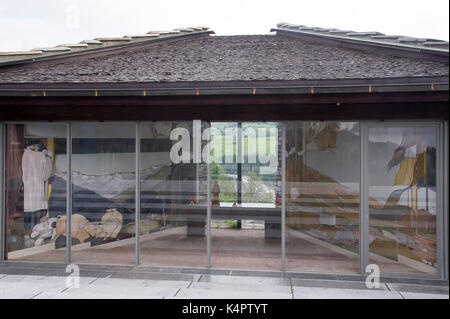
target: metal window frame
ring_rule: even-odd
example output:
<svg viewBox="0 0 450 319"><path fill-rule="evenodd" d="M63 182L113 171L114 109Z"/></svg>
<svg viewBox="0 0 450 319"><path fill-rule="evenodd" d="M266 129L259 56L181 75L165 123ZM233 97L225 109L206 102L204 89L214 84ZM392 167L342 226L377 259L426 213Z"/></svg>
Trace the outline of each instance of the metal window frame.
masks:
<svg viewBox="0 0 450 319"><path fill-rule="evenodd" d="M5 133L6 125L21 124L25 125L28 124L65 124L66 128L66 153L67 166L68 168L66 173L69 179L71 174L68 174L72 157L67 152L70 146L71 151L71 139L69 142L68 134L70 131L70 122L66 121L54 121L50 122L42 121L4 121L0 123L0 152L2 153L0 157L0 180L1 178L0 187L0 257L0 261L8 260L5 257L7 252L5 251L6 243L6 235L5 231L6 221L6 213L5 206L6 204L4 196L6 181L5 167L6 153L5 155L6 147L5 149L6 141L5 142L6 135ZM57 264L70 264L70 250L68 256L67 251L67 238L66 241L66 255L64 261L51 262ZM66 219L68 215L69 198L67 194L70 180L66 180ZM69 227L71 222L68 218L66 225L67 226L66 231L70 231ZM27 263L27 261L17 261L20 262ZM46 263L46 260L41 262Z"/></svg>
<svg viewBox="0 0 450 319"><path fill-rule="evenodd" d="M71 255L72 239L71 235L72 215L72 166L71 168L72 160L72 123L68 122L66 125L66 153L67 158L66 185L66 258L65 260L68 266L71 262Z"/></svg>
<svg viewBox="0 0 450 319"><path fill-rule="evenodd" d="M282 141L281 145L282 149L281 172L281 208L282 212L281 219L281 271L286 273L286 125L285 121L280 123L282 130Z"/></svg>
<svg viewBox="0 0 450 319"><path fill-rule="evenodd" d="M155 121L138 121L136 124L136 132L135 136L136 140L135 157L136 178L135 197L135 228L136 236L135 259L135 266L145 265L147 264L141 264L140 259L140 224L141 202L141 181L140 177L141 165L141 124L146 123L152 123ZM206 166L207 164L207 187L208 191L207 196L207 209L206 232L206 262L204 266L194 267L200 269L211 268L211 235L210 231L211 215L211 203L209 187L210 187L210 170L209 157ZM166 268L180 269L185 267L180 265L181 266L162 266ZM191 122L189 121L158 121L161 122ZM118 123L131 123L127 121ZM106 123L115 123L109 121ZM209 123L209 121L203 121Z"/></svg>
<svg viewBox="0 0 450 319"><path fill-rule="evenodd" d="M445 277L445 271L448 271L446 259L448 260L448 251L443 250L449 244L443 240L448 234L448 225L444 225L445 215L444 204L443 187L445 186L444 175L449 170L444 167L444 160L445 152L448 151L448 144L444 145L444 136L442 120L387 120L383 121L362 121L360 122L364 129L362 132L365 136L361 138L361 142L365 150L365 162L362 163L364 180L364 185L360 200L364 200L364 206L362 212L365 216L368 229L370 217L369 212L369 188L368 181L369 177L368 162L369 128L392 127L431 127L435 129L437 150L436 151L436 173L437 177L436 181L437 185L436 200L437 216L436 223L442 227L436 227L437 255L437 260L438 264L437 268L436 275L395 272L380 272L382 277L409 278L415 278L435 280L443 280ZM365 243L362 254L364 256L361 261L361 266L365 268L370 262L369 256L370 252L368 243L369 237L369 229L363 234Z"/></svg>
<svg viewBox="0 0 450 319"><path fill-rule="evenodd" d="M438 123L436 128L437 140L437 148L436 153L437 167L436 171L437 177L436 205L437 211L437 225L441 225L441 227L437 227L437 260L438 266L437 273L440 279L444 279L444 266L445 254L444 250L445 246L444 239L444 219L445 221L444 214L445 216L444 207L443 193L444 183L444 176L443 172L444 168L443 159L444 154L443 150L444 146L443 141L443 127L442 123Z"/></svg>
<svg viewBox="0 0 450 319"><path fill-rule="evenodd" d="M360 207L359 211L360 225L360 230L359 234L360 238L359 243L360 269L360 275L366 275L366 268L369 263L369 214L368 209L369 205L368 192L368 152L368 127L365 121L359 122L360 132L360 190L359 203Z"/></svg>
<svg viewBox="0 0 450 319"><path fill-rule="evenodd" d="M304 271L299 273L306 274L316 275L337 276L335 275L353 276L358 277L365 274L365 269L367 265L368 256L367 249L364 249L364 246L368 246L367 241L363 241L363 235L364 227L368 229L368 220L364 220L362 209L364 208L363 199L364 184L363 173L365 166L363 160L368 156L366 155L363 159L363 149L364 145L362 135L363 134L366 121L358 120L323 120L322 123L334 123L338 122L345 123L356 123L359 125L360 159L360 170L359 189L360 193L359 200L359 212L360 230L359 234L360 238L359 243L359 271L357 272L336 273L330 272L318 272ZM311 120L295 120L291 121L280 121L277 123L283 123L284 127L283 139L283 143L286 144L286 123L313 123L319 121ZM283 242L284 248L284 258L282 261L286 267L286 240L285 219L283 225L284 229L284 238ZM283 205L282 209L284 217L286 219L286 195L284 192L282 200ZM284 180L283 185L286 186L285 169L284 167L282 179ZM299 272L290 271L284 270L283 272L287 274L298 274ZM284 157L286 157L286 145L284 145ZM285 165L286 158L284 158L283 165Z"/></svg>
<svg viewBox="0 0 450 319"><path fill-rule="evenodd" d="M212 247L211 240L212 242L211 227L211 222L212 218L211 214L211 208L212 204L211 197L211 172L210 168L211 156L211 149L207 154L207 158L206 162L207 168L207 197L206 195L207 201L207 221L206 225L207 229L206 228L207 236L207 268L212 268L211 258L212 252ZM207 121L208 125L207 127L210 129L210 134L212 129L211 121ZM211 146L211 133L207 142Z"/></svg>
<svg viewBox="0 0 450 319"><path fill-rule="evenodd" d="M281 227L281 246L280 267L279 272L286 273L285 260L285 254L286 248L285 242L286 234L285 223L286 219L285 192L285 183L286 137L286 121L272 121L281 127L282 141L278 147L281 148L282 157L281 162ZM211 201L210 196L211 192L210 173L210 165L208 160L207 166L208 178L208 190L207 199L208 203L207 220L207 268L212 268L211 263L211 209ZM244 157L242 127L242 123L258 123L262 121L228 121L232 123L237 123L237 129L236 144L237 146L236 161L237 166L242 162L243 164ZM278 271L274 269L268 269L267 271ZM222 123L224 122L217 121L217 123ZM278 148L276 152L280 152ZM208 123L212 123L209 120ZM250 268L249 271L253 271Z"/></svg>
<svg viewBox="0 0 450 319"><path fill-rule="evenodd" d="M0 261L5 261L5 253L6 237L7 235L5 231L6 229L6 224L5 203L4 197L5 191L5 173L4 175L5 167L5 149L4 145L5 141L5 127L3 123L0 123L0 153L1 151L0 158Z"/></svg>
<svg viewBox="0 0 450 319"><path fill-rule="evenodd" d="M6 220L4 195L5 176L4 172L5 168L5 147L4 149L5 137L4 131L5 129L5 125L12 124L65 124L66 128L66 164L67 162L66 183L66 252L64 261L51 262L57 264L70 264L72 261L71 246L72 248L71 238L72 206L73 202L72 183L72 124L86 124L90 123L95 124L136 124L136 121L128 121L124 122L116 121L109 121L105 122L99 121L54 121L50 122L42 121L5 121L0 123L0 150L2 153L0 161L0 166L1 170L0 175L1 180L0 187L1 192L0 197L1 204L0 211L0 253L1 251L0 261L5 261L5 240L4 228ZM20 262L27 263L27 261L17 261ZM46 261L39 261L44 263Z"/></svg>
<svg viewBox="0 0 450 319"><path fill-rule="evenodd" d="M444 270L443 277L444 281L449 279L449 214L449 199L448 195L450 190L449 189L449 122L445 120L442 128L443 130L441 137L443 134L443 176L444 180L443 189L443 193L442 191L444 201L443 204L443 213L444 235L443 247L444 255L443 266Z"/></svg>
<svg viewBox="0 0 450 319"><path fill-rule="evenodd" d="M135 264L137 267L140 263L140 221L141 203L140 205L141 199L141 182L140 178L141 166L141 158L140 160L141 154L140 150L141 142L141 133L140 129L141 123L136 121L135 144L135 238Z"/></svg>
<svg viewBox="0 0 450 319"><path fill-rule="evenodd" d="M4 121L0 123L0 150L1 154L0 159L0 226L0 261L4 261L8 259L5 258L6 237L5 231L6 221L6 213L5 206L6 204L4 196L6 182L5 178L6 178L5 170L6 142L5 140L6 136L5 132L6 128L6 125L21 124L25 125L28 124L48 124L51 122L41 121ZM52 121L51 124L66 124L66 142L67 150L69 147L69 141L67 135L68 130L69 132L69 126L70 122L66 121ZM64 262L53 262L59 264L69 263L67 253L66 254ZM71 156L67 155L67 163L70 163ZM66 201L66 216L67 216L67 205ZM26 263L28 261L18 261ZM70 220L66 223L69 224ZM44 263L47 261L41 261ZM67 196L66 200L67 201L68 197ZM66 171L69 172L69 169Z"/></svg>
<svg viewBox="0 0 450 319"><path fill-rule="evenodd" d="M207 215L206 230L206 234L207 238L206 239L207 243L206 247L207 261L207 268L212 268L211 257L211 218L211 204L212 206L211 199L211 181L210 160L210 153L208 153L207 166L207 197L206 195L207 203ZM211 135L210 137L210 142L211 140Z"/></svg>
<svg viewBox="0 0 450 319"><path fill-rule="evenodd" d="M73 202L72 179L72 154L73 124L77 124L122 125L129 125L131 130L134 125L135 153L135 171L140 172L140 171L136 164L140 164L140 155L137 151L138 147L140 148L140 144L136 143L137 139L136 138L138 131L140 132L140 122L136 121L81 121L61 121L68 125L68 132L67 141L68 151L70 154L68 162L68 166L70 169L70 173L67 178L68 183L66 187L69 193L68 196L68 206L66 214L72 216ZM82 265L115 265L113 266L122 265L126 266L135 265L135 266L139 265L139 232L136 233L135 254L135 258L134 262L124 264L106 263L78 262L75 264ZM137 215L140 221L140 204L138 209L136 205L138 200L140 203L140 196L136 195L140 194L140 174L136 174L135 181L135 191L139 188L139 193L135 193L135 218ZM68 264L72 263L71 236L66 236L66 246L69 247L66 253L66 263ZM71 229L69 229L71 222L71 217L67 223L67 234L71 234ZM135 220L136 224L135 231L139 229L139 223ZM36 123L34 122L28 121L28 123ZM137 182L139 178L139 185ZM70 139L68 138L70 133Z"/></svg>
<svg viewBox="0 0 450 319"><path fill-rule="evenodd" d="M365 275L365 268L369 262L368 228L369 224L368 203L368 129L372 127L389 126L399 126L403 127L414 126L432 126L436 127L437 141L439 146L437 152L437 172L439 177L437 181L441 191L436 194L436 201L441 213L438 216L438 223L443 226L437 228L438 262L438 271L436 276L432 275L396 273L382 273L382 277L405 278L438 279L448 280L449 214L449 201L448 196L443 196L449 192L449 123L439 119L434 120L406 120L384 121L348 121L352 122L358 122L360 127L360 169L361 173L360 178L360 275ZM66 264L71 263L71 245L70 234L71 228L72 200L71 166L72 162L72 123L103 123L98 121L55 121L51 123L61 123L66 124L67 131L66 136L67 153L66 208L67 223L66 250ZM4 231L6 221L4 192L5 188L5 124L48 123L43 121L9 121L0 123L0 149L2 153L0 157L0 206L0 261L5 261L5 245L6 235ZM140 128L141 122L131 121L124 122L108 121L107 124L127 124L134 123L136 127L136 168L136 198L135 202L136 220L136 265L139 265L139 253L140 249L139 240L140 202ZM285 268L286 256L286 243L285 222L286 218L285 195L286 180L285 163L286 123L291 121L278 121L282 126L283 135L282 146L283 159L282 164L282 244L281 269L282 273L288 273ZM207 181L208 185L207 202L207 268L211 268L211 238L210 225L211 221L210 164L207 162ZM314 122L312 121L300 121L304 122ZM173 268L180 268L180 265ZM319 275L324 273L314 273Z"/></svg>

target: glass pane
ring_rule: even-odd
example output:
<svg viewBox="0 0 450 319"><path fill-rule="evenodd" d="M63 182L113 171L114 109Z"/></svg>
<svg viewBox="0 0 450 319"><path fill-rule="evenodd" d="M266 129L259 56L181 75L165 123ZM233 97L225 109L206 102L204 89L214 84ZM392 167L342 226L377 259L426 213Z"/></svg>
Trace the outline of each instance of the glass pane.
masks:
<svg viewBox="0 0 450 319"><path fill-rule="evenodd" d="M207 208L206 204L207 178L207 167L204 160L194 161L193 153L197 148L193 146L200 144L202 150L207 141L201 141L201 133L206 127L206 123L199 125L193 133L193 122L147 122L141 124L141 134L140 149L141 167L140 171L141 187L140 244L140 264L168 266L207 267L206 252L206 222Z"/></svg>
<svg viewBox="0 0 450 319"><path fill-rule="evenodd" d="M222 268L261 269L281 270L281 208L278 200L281 196L281 177L280 126L276 123L212 123L212 157L210 186L212 203L211 211L212 215L211 228L211 262L213 267Z"/></svg>
<svg viewBox="0 0 450 319"><path fill-rule="evenodd" d="M71 253L73 262L88 263L126 264L134 264L135 260L135 130L135 124L77 123L72 125L72 248Z"/></svg>
<svg viewBox="0 0 450 319"><path fill-rule="evenodd" d="M359 273L359 208L360 152L359 124L342 122L295 122L286 124L286 267L287 271L342 273Z"/></svg>
<svg viewBox="0 0 450 319"><path fill-rule="evenodd" d="M7 259L14 260L65 262L65 242L61 237L60 227L64 223L66 211L66 174L67 168L66 145L66 124L35 123L37 124L6 124L5 180L6 192L5 201L7 241L6 245Z"/></svg>
<svg viewBox="0 0 450 319"><path fill-rule="evenodd" d="M369 235L370 249L370 262L379 265L381 271L387 273L394 272L428 274L433 275L437 274L437 259L436 226L437 209L436 202L436 137L437 131L435 127L375 127L369 129L369 195L370 231Z"/></svg>

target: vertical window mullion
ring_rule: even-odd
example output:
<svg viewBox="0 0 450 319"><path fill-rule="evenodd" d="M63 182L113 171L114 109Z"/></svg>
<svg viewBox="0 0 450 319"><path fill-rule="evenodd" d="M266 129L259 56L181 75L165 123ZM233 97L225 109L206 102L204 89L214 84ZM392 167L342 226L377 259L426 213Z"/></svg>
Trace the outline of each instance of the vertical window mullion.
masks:
<svg viewBox="0 0 450 319"><path fill-rule="evenodd" d="M210 168L210 160L211 153L210 155L211 150L210 149L205 160L206 160L207 170L207 197L206 195L207 203L207 220L206 224L207 236L207 243L206 247L207 251L207 267L211 269L211 187L210 189L211 184L210 179L211 175ZM212 137L212 131L207 142L211 143ZM211 130L211 122L209 122L209 127Z"/></svg>
<svg viewBox="0 0 450 319"><path fill-rule="evenodd" d="M369 262L369 247L368 243L369 235L369 222L368 191L368 169L367 165L368 137L368 129L367 125L363 120L360 123L360 185L360 199L359 197L360 205L360 238L359 242L360 258L360 274L365 276L365 270Z"/></svg>
<svg viewBox="0 0 450 319"><path fill-rule="evenodd" d="M282 235L281 244L281 270L284 272L286 269L286 261L285 263L286 257L286 162L286 125L283 121L281 124L282 128L282 153L281 151L282 156L281 165L282 165L281 170L282 170L281 175L282 180L281 183L281 201L282 199L281 205L282 209L281 224L281 237Z"/></svg>
<svg viewBox="0 0 450 319"><path fill-rule="evenodd" d="M67 123L66 142L67 165L66 180L66 241L66 264L71 264L71 240L72 208L72 171L71 167L72 159L72 123Z"/></svg>
<svg viewBox="0 0 450 319"><path fill-rule="evenodd" d="M141 197L140 190L140 148L140 122L137 122L136 125L135 148L135 207L135 234L136 238L135 257L135 261L136 267L140 262L140 206L141 208L140 201Z"/></svg>
<svg viewBox="0 0 450 319"><path fill-rule="evenodd" d="M436 133L438 142L437 145L437 155L436 157L437 161L436 165L437 169L436 173L438 177L437 182L436 203L437 201L437 224L443 226L437 228L437 245L438 253L437 251L438 273L439 279L448 279L448 200L444 194L448 194L448 149L446 150L448 146L448 136L446 136L446 129L444 125L439 122L436 126Z"/></svg>
<svg viewBox="0 0 450 319"><path fill-rule="evenodd" d="M443 142L440 144L443 146L442 150L443 154L442 158L444 163L440 166L443 170L443 174L444 182L443 187L441 191L443 202L443 208L442 212L444 229L444 236L442 236L443 242L442 249L444 256L443 264L441 265L441 269L444 269L443 274L444 280L448 280L448 271L449 263L448 259L449 251L448 253L449 245L449 229L448 225L449 221L449 200L448 196L446 196L449 192L449 126L448 121L444 121L444 123L441 127L443 128L443 133L439 134L443 137Z"/></svg>
<svg viewBox="0 0 450 319"><path fill-rule="evenodd" d="M1 168L0 176L0 207L0 261L4 261L6 258L6 215L4 195L5 193L5 149L5 145L4 141L5 137L4 129L5 125L2 123L0 123L0 149L1 153L0 162L0 170Z"/></svg>

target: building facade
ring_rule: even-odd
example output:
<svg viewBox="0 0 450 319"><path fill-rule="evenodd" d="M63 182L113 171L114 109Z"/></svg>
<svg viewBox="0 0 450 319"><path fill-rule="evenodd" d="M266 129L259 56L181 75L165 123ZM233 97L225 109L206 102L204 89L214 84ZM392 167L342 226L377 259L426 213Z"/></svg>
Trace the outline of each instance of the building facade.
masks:
<svg viewBox="0 0 450 319"><path fill-rule="evenodd" d="M103 38L24 52L0 53L1 189L1 257L3 261L58 263L140 265L160 267L229 269L361 276L377 267L383 276L448 280L448 42L395 36L377 33L314 28L282 23L272 30L276 34L248 36L215 36L207 28L197 27L118 38Z"/></svg>

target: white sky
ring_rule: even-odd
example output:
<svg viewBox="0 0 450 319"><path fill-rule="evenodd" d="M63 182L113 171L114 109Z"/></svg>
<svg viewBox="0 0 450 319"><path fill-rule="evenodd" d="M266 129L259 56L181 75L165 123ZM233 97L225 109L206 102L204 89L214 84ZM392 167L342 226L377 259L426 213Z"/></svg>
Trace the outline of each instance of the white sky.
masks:
<svg viewBox="0 0 450 319"><path fill-rule="evenodd" d="M26 50L35 48L76 42L97 37L130 35L145 33L152 30L161 30L200 25L209 27L219 35L250 34L268 34L271 28L281 21L318 27L328 27L361 31L377 31L389 34L434 38L444 40L449 40L449 0L378 0L374 1L354 0L251 0L227 0L223 1L205 0L146 0L129 0L123 1L101 0L0 0L0 51Z"/></svg>

